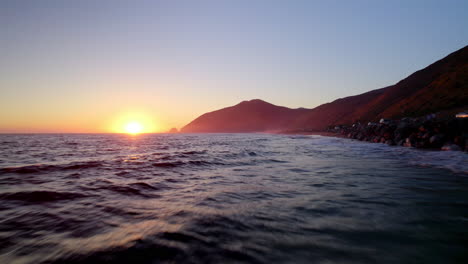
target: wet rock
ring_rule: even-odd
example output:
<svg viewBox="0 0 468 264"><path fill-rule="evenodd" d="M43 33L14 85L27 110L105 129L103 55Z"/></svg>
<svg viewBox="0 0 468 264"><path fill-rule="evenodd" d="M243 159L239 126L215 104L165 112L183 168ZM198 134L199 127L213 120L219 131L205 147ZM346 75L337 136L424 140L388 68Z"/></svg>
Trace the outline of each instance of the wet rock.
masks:
<svg viewBox="0 0 468 264"><path fill-rule="evenodd" d="M441 149L441 150L446 151L460 151L461 149L458 145L454 144L448 144L444 145Z"/></svg>
<svg viewBox="0 0 468 264"><path fill-rule="evenodd" d="M415 147L418 148L429 148L430 146L428 142L429 141L421 140L419 142L418 140L415 144Z"/></svg>
<svg viewBox="0 0 468 264"><path fill-rule="evenodd" d="M398 124L397 129L400 130L408 129L410 126L409 122L405 121L402 121Z"/></svg>
<svg viewBox="0 0 468 264"><path fill-rule="evenodd" d="M429 142L430 143L432 147L439 148L443 145L444 135L440 134L437 134L430 137Z"/></svg>
<svg viewBox="0 0 468 264"><path fill-rule="evenodd" d="M429 139L431 136L432 135L428 132L427 132L423 134L422 137L424 139Z"/></svg>
<svg viewBox="0 0 468 264"><path fill-rule="evenodd" d="M412 146L411 142L409 138L407 138L403 144L404 147L412 147Z"/></svg>
<svg viewBox="0 0 468 264"><path fill-rule="evenodd" d="M454 144L459 145L459 146L463 144L463 140L461 136L455 136L453 142L454 140Z"/></svg>
<svg viewBox="0 0 468 264"><path fill-rule="evenodd" d="M337 125L329 128L329 131L337 133L349 138L376 143L384 143L390 145L396 145L408 147L440 149L446 145L445 149L456 150L464 150L468 151L468 119L462 120L447 117L438 119L431 116L431 118L424 117L416 118L405 118L396 121L385 119L378 123L371 122L365 123L355 123L351 126L341 125Z"/></svg>

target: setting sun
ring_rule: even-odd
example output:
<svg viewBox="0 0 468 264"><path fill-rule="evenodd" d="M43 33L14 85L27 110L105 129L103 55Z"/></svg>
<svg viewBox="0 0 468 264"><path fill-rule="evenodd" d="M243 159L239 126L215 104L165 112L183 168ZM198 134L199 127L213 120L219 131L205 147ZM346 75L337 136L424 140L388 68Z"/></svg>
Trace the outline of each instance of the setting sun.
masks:
<svg viewBox="0 0 468 264"><path fill-rule="evenodd" d="M125 125L125 131L130 134L137 134L142 132L143 131L143 127L140 123L136 122L131 122Z"/></svg>
<svg viewBox="0 0 468 264"><path fill-rule="evenodd" d="M160 121L155 118L155 114L150 114L149 112L142 110L131 110L129 111L124 111L115 113L114 118L110 119L106 126L108 131L114 133L123 133L135 135L135 134L148 133L156 133L161 131L160 125Z"/></svg>

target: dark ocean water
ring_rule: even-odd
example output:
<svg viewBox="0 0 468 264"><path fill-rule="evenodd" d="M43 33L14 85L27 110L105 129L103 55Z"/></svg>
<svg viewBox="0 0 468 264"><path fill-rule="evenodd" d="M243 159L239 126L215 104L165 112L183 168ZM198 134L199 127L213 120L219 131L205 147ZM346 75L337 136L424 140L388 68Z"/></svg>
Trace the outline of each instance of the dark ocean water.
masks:
<svg viewBox="0 0 468 264"><path fill-rule="evenodd" d="M325 137L250 134L162 135L135 135L0 135L0 263L468 263L468 154L460 152L443 152L425 151Z"/></svg>

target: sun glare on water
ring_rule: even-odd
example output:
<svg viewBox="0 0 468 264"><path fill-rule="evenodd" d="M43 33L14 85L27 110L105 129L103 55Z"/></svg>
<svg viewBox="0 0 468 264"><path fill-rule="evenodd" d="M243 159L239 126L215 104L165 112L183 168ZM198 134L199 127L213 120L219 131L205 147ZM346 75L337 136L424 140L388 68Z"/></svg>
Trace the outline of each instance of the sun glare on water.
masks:
<svg viewBox="0 0 468 264"><path fill-rule="evenodd" d="M126 133L133 134L138 134L142 132L143 131L143 127L141 123L137 122L130 122L125 125L125 129Z"/></svg>

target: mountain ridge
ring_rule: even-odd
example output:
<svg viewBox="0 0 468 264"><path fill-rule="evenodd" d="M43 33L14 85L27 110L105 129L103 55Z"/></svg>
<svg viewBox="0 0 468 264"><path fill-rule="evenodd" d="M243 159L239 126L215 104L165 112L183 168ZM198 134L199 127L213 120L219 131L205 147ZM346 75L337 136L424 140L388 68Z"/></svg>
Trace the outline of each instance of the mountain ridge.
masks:
<svg viewBox="0 0 468 264"><path fill-rule="evenodd" d="M227 107L203 114L182 128L180 132L215 132L219 133L226 132L277 132L284 129L292 119L301 114L305 113L311 109L293 109L282 106L278 106L259 99L251 99L253 100L243 101L233 106ZM226 117L230 120L227 123Z"/></svg>
<svg viewBox="0 0 468 264"><path fill-rule="evenodd" d="M363 122L376 121L381 118L388 118L393 119L405 117L414 117L436 112L453 110L468 106L468 45L427 66L409 75L395 84L356 95L344 97L318 106L312 109L302 108L293 109L268 103L259 99L243 101L236 105L206 113L197 118L182 128L180 132L267 132L290 131L323 131L329 126L341 124L349 124L359 121Z"/></svg>

